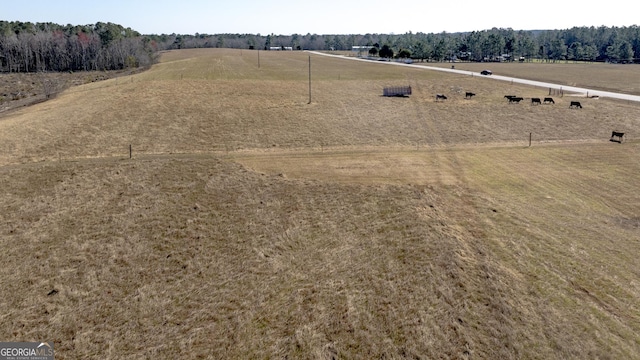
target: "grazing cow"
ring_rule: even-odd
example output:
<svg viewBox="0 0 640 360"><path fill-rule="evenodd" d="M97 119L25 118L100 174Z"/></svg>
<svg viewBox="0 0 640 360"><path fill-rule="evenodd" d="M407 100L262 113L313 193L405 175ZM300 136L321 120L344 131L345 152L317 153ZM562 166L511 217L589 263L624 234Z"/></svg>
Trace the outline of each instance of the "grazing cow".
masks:
<svg viewBox="0 0 640 360"><path fill-rule="evenodd" d="M531 101L532 105L537 104L541 104L541 99L539 98L532 98Z"/></svg>
<svg viewBox="0 0 640 360"><path fill-rule="evenodd" d="M524 99L521 97L512 97L510 98L509 99L509 103L518 103Z"/></svg>
<svg viewBox="0 0 640 360"><path fill-rule="evenodd" d="M466 92L465 98L470 98L476 95L475 93L470 92Z"/></svg>
<svg viewBox="0 0 640 360"><path fill-rule="evenodd" d="M580 102L575 101L571 101L570 104L570 108L574 108L572 107L578 108L582 108L582 104L581 106Z"/></svg>
<svg viewBox="0 0 640 360"><path fill-rule="evenodd" d="M447 96L446 96L442 94L436 94L436 101L443 100L447 100Z"/></svg>
<svg viewBox="0 0 640 360"><path fill-rule="evenodd" d="M623 132L619 132L613 131L611 136L610 141L621 143L623 139L624 134ZM618 139L616 140L615 138L617 137Z"/></svg>
<svg viewBox="0 0 640 360"><path fill-rule="evenodd" d="M554 98L549 97L545 97L543 101L546 105L546 103L550 103L555 104L555 103L553 99Z"/></svg>
<svg viewBox="0 0 640 360"><path fill-rule="evenodd" d="M509 99L516 97L515 95L505 95L504 98Z"/></svg>

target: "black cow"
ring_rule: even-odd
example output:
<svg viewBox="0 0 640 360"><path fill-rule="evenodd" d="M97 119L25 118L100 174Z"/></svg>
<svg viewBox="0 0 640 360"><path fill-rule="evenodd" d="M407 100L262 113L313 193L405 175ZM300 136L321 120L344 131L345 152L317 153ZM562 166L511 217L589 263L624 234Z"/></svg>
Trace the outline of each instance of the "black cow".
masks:
<svg viewBox="0 0 640 360"><path fill-rule="evenodd" d="M521 97L512 97L510 98L509 99L509 103L518 103L524 99Z"/></svg>
<svg viewBox="0 0 640 360"><path fill-rule="evenodd" d="M470 92L466 92L465 98L470 98L476 95L475 93Z"/></svg>
<svg viewBox="0 0 640 360"><path fill-rule="evenodd" d="M504 98L509 99L514 98L512 97L517 97L514 95L505 95Z"/></svg>
<svg viewBox="0 0 640 360"><path fill-rule="evenodd" d="M582 104L581 106L580 102L575 101L571 101L570 104L570 108L574 108L572 107L578 108L582 108Z"/></svg>
<svg viewBox="0 0 640 360"><path fill-rule="evenodd" d="M545 97L543 101L546 105L546 103L550 103L555 104L555 103L553 99L554 98L549 97Z"/></svg>
<svg viewBox="0 0 640 360"><path fill-rule="evenodd" d="M541 99L539 98L531 98L531 102L533 106L535 104L538 105L536 104L541 104Z"/></svg>
<svg viewBox="0 0 640 360"><path fill-rule="evenodd" d="M611 136L610 141L621 143L623 140L624 133L623 132L619 132L613 131ZM617 137L618 139L616 140L615 138Z"/></svg>
<svg viewBox="0 0 640 360"><path fill-rule="evenodd" d="M443 100L447 100L447 96L446 96L442 94L436 94L436 101Z"/></svg>

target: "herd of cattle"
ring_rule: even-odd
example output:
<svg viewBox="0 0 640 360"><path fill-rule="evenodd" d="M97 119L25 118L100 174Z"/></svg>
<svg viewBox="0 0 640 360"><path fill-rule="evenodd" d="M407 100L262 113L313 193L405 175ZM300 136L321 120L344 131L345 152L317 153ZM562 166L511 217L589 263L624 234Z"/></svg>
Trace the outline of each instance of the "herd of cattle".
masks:
<svg viewBox="0 0 640 360"><path fill-rule="evenodd" d="M395 96L406 97L412 93L410 85L403 87L389 87L383 89L383 96ZM543 99L536 97L531 97L531 105L550 104L555 104L553 97L544 97ZM517 104L524 100L524 97L513 95L505 95L504 98L507 99L510 104ZM622 132L613 131L610 140L616 142L621 143L623 140L624 133ZM445 101L449 98L444 94L438 93L435 97L436 102ZM570 101L570 108L582 109L582 104L578 101ZM475 93L466 91L465 95L465 99L470 99L476 95ZM596 95L591 97L597 97Z"/></svg>
<svg viewBox="0 0 640 360"><path fill-rule="evenodd" d="M543 99L534 97L531 100L531 105L548 104L555 104L554 98L550 97L544 97ZM611 137L610 141L621 143L623 139L624 133L620 132L613 131ZM513 95L505 95L504 98L508 100L509 103L519 103L525 99L519 96ZM569 108L578 108L582 109L582 104L578 101L570 101L570 105ZM446 95L442 94L436 94L436 102L444 101L448 99ZM465 99L469 99L477 95L472 92L465 92Z"/></svg>
<svg viewBox="0 0 640 360"><path fill-rule="evenodd" d="M406 97L411 94L411 86L405 87L389 87L383 89L383 96L395 96ZM535 97L531 99L531 105L546 104L556 104L553 98L549 97L539 98ZM525 99L521 96L511 95L505 95L504 98L506 98L509 103L519 103ZM436 94L435 100L438 102L447 100L449 98L444 94ZM570 108L582 108L581 102L576 101L570 101ZM469 99L477 95L472 92L465 92L465 98Z"/></svg>
<svg viewBox="0 0 640 360"><path fill-rule="evenodd" d="M535 98L531 98L531 105L546 104L555 104L554 98L550 97L544 97L543 99L533 97ZM519 103L525 99L519 96L513 95L505 95L504 98L508 100L509 103ZM571 101L569 108L582 108L581 102L576 101ZM448 98L445 94L436 94L436 102L447 100ZM465 92L465 98L469 99L476 95L475 93L471 92Z"/></svg>
<svg viewBox="0 0 640 360"><path fill-rule="evenodd" d="M548 104L553 104L557 103L551 97L547 97L542 99L538 98L531 98L531 105ZM511 95L505 95L504 98L508 100L512 104L516 104L525 99L521 96ZM578 108L582 109L582 104L578 101L571 101L568 108L574 108L578 109ZM443 94L436 94L436 102L447 100L447 96ZM464 95L465 99L469 99L477 95L476 94L468 91Z"/></svg>

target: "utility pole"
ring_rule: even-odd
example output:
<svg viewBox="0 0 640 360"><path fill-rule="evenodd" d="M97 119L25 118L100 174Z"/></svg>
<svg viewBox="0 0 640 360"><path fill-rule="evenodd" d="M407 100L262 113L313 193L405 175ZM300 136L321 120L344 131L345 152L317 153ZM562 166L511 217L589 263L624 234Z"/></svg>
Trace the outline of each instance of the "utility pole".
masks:
<svg viewBox="0 0 640 360"><path fill-rule="evenodd" d="M311 58L309 54L309 103L307 104L311 104L312 100L311 93Z"/></svg>

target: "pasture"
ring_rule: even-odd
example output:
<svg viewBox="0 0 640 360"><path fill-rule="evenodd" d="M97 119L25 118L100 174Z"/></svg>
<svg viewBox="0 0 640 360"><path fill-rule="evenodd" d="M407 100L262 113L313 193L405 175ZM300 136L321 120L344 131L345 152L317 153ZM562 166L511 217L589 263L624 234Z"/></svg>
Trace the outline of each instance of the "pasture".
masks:
<svg viewBox="0 0 640 360"><path fill-rule="evenodd" d="M145 73L74 87L54 99L0 116L0 234L1 256L0 338L4 341L55 341L56 358L301 358L342 359L405 358L493 359L640 358L640 276L636 256L640 251L640 140L640 104L602 99L554 97L555 104L531 105L531 98L547 98L546 90L467 76L311 55L311 100L309 104L309 55L301 52L259 52L233 49L167 51L160 62ZM410 97L382 97L384 86L412 86ZM612 131L625 133L622 144L609 141ZM505 94L523 97L528 100L510 105ZM609 91L619 86L614 80L604 85ZM448 96L446 101L436 101L436 93ZM582 109L568 108L577 99Z"/></svg>
<svg viewBox="0 0 640 360"><path fill-rule="evenodd" d="M458 62L454 63L415 63L430 66L450 68L453 64L456 69L478 72L489 68L494 74L538 81L549 81L562 85L597 89L604 91L621 92L640 96L640 77L634 65L614 64L559 61L557 62L535 62L473 63Z"/></svg>

